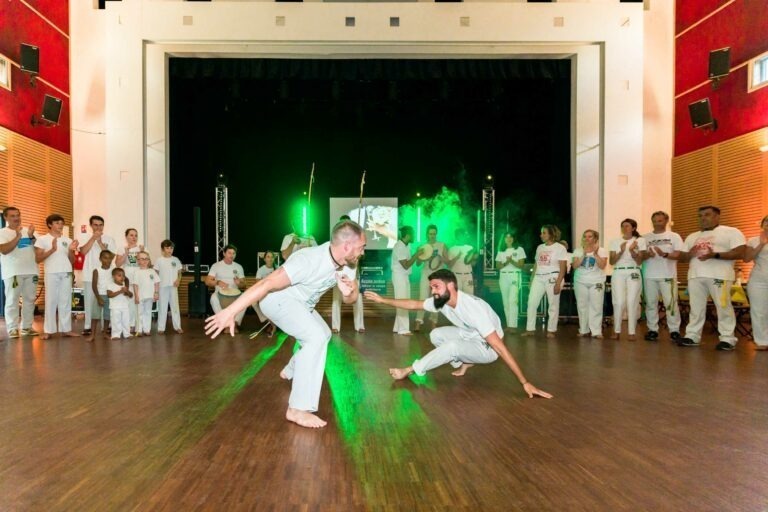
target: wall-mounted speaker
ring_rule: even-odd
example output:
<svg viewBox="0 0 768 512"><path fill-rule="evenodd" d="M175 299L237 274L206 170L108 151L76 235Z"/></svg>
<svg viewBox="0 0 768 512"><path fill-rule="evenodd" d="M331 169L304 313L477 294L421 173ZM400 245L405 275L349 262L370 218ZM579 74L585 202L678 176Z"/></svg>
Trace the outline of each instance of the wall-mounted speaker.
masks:
<svg viewBox="0 0 768 512"><path fill-rule="evenodd" d="M31 121L32 126L41 125L48 127L50 127L58 124L61 112L62 104L62 100L58 98L49 95L45 95L42 110L42 114L38 120L33 114Z"/></svg>
<svg viewBox="0 0 768 512"><path fill-rule="evenodd" d="M32 45L22 43L20 50L20 70L33 74L39 74L39 48Z"/></svg>
<svg viewBox="0 0 768 512"><path fill-rule="evenodd" d="M730 47L718 49L710 52L708 74L710 80L720 79L728 75L730 71Z"/></svg>
<svg viewBox="0 0 768 512"><path fill-rule="evenodd" d="M713 118L709 99L707 98L688 104L689 112L693 128L709 128L713 130L717 130L717 121Z"/></svg>

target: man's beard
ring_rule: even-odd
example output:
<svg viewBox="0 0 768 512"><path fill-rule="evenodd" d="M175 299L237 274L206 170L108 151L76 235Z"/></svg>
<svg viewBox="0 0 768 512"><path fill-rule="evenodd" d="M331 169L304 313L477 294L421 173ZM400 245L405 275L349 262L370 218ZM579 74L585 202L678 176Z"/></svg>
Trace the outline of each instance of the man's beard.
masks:
<svg viewBox="0 0 768 512"><path fill-rule="evenodd" d="M450 294L447 290L443 295L433 294L433 299L435 308L438 309L442 308L450 299Z"/></svg>

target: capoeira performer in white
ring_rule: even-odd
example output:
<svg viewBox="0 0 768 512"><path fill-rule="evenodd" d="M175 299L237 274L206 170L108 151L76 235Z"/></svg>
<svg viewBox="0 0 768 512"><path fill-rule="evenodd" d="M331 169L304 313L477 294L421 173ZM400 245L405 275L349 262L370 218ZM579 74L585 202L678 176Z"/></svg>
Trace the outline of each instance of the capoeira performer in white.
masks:
<svg viewBox="0 0 768 512"><path fill-rule="evenodd" d="M768 215L762 219L760 226L761 230L758 236L752 237L747 243L744 261L749 262L754 261L754 265L750 274L748 285L749 300L751 305L750 313L753 332L753 338L757 350L768 350Z"/></svg>
<svg viewBox="0 0 768 512"><path fill-rule="evenodd" d="M337 286L333 288L332 304L331 325L333 333L340 333L341 319L342 295ZM355 332L365 333L364 318L364 309L362 295L358 294L358 300L353 303L353 321ZM347 214L340 217L339 222L351 219ZM357 277L359 288L359 274Z"/></svg>
<svg viewBox="0 0 768 512"><path fill-rule="evenodd" d="M418 252L411 255L408 246L413 239L413 228L409 226L404 226L400 228L400 238L395 245L392 251L391 258L391 271L394 294L396 299L410 299L411 288L410 281L410 276L413 265L418 257ZM393 332L402 335L407 336L411 335L408 310L397 308L396 313L395 322L393 328Z"/></svg>
<svg viewBox="0 0 768 512"><path fill-rule="evenodd" d="M446 246L445 243L437 240L437 236L438 230L436 225L432 224L427 227L427 243L420 247L419 251L424 250L425 246L429 247L425 250L431 250L431 256L425 261L418 260L416 265L424 265L421 270L420 281L420 298L425 299L430 296L430 288L428 276L433 272L443 267L447 258ZM421 327L425 320L425 313L422 308L417 312L414 331L420 331ZM436 320L432 319L432 327L436 325ZM426 317L430 317L429 313L427 313Z"/></svg>
<svg viewBox="0 0 768 512"><path fill-rule="evenodd" d="M678 346L692 347L699 345L706 316L707 296L711 296L717 312L719 339L716 349L728 351L733 350L738 340L734 334L736 323L735 314L730 297L731 287L735 279L734 261L744 258L746 241L744 235L736 228L719 225L720 209L714 206L699 207L698 213L701 230L690 234L685 241L686 251L680 253L680 261L690 262L688 273L688 290L690 302L690 320L686 328L684 337L678 340Z"/></svg>
<svg viewBox="0 0 768 512"><path fill-rule="evenodd" d="M392 368L388 371L394 379L401 380L413 373L423 377L429 370L448 363L456 369L452 374L461 377L473 364L488 364L493 362L500 356L515 375L530 398L536 395L550 399L552 395L538 389L527 380L519 366L502 341L503 335L500 319L487 303L481 299L457 290L456 276L448 269L441 269L429 275L429 282L432 296L424 301L404 299L394 299L384 298L373 292L367 290L364 295L369 300L399 308L414 310L423 309L432 312L441 312L454 326L437 328L431 331L430 338L436 348L406 368Z"/></svg>
<svg viewBox="0 0 768 512"><path fill-rule="evenodd" d="M458 288L462 292L474 295L473 266L478 258L478 254L472 245L466 243L467 236L465 229L456 229L455 234L456 244L448 250L447 260L446 263L455 275L457 280Z"/></svg>
<svg viewBox="0 0 768 512"><path fill-rule="evenodd" d="M610 338L618 341L622 329L623 315L626 307L628 328L628 340L633 342L636 338L636 328L639 315L642 285L640 266L644 258L647 247L645 240L637 232L637 222L633 219L626 218L621 223L622 237L611 242L610 247L610 262L613 267L613 271L611 279L611 291L613 307L614 334Z"/></svg>
<svg viewBox="0 0 768 512"><path fill-rule="evenodd" d="M285 333L295 338L302 345L279 375L283 378L294 381L285 418L291 421L308 428L322 428L327 422L314 415L318 408L325 366L327 346L332 332L315 308L320 298L330 287L339 286L345 303L352 303L357 300L358 290L354 279L357 262L364 253L366 237L362 228L351 220L338 223L333 229L331 241L317 247L307 248L292 255L282 266L247 290L230 306L206 320L206 334L214 337L227 328L234 335L236 315L257 301L265 315Z"/></svg>
<svg viewBox="0 0 768 512"><path fill-rule="evenodd" d="M543 243L538 246L535 253L535 263L527 307L526 331L521 336L526 337L535 335L538 306L546 294L549 303L548 307L547 338L555 338L559 317L560 294L566 271L568 255L566 247L557 241L558 228L553 225L543 225L540 231L540 238Z"/></svg>
<svg viewBox="0 0 768 512"><path fill-rule="evenodd" d="M643 266L644 292L646 303L646 310L647 332L644 340L655 342L658 338L659 324L658 299L661 294L666 314L666 320L672 342L681 338L679 333L681 324L677 288L677 259L681 251L686 249L680 235L667 229L669 215L662 211L657 211L652 216L653 231L642 236L648 245Z"/></svg>

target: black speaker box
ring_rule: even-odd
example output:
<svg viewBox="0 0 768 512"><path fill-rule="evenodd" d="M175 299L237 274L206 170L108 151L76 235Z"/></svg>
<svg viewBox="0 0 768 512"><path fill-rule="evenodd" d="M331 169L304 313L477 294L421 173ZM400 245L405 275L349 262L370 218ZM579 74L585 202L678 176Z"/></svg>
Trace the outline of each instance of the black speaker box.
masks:
<svg viewBox="0 0 768 512"><path fill-rule="evenodd" d="M728 75L730 71L730 47L720 49L711 51L709 58L709 78L710 80L724 77Z"/></svg>
<svg viewBox="0 0 768 512"><path fill-rule="evenodd" d="M22 43L20 53L20 67L22 71L34 74L39 74L39 48L35 46Z"/></svg>
<svg viewBox="0 0 768 512"><path fill-rule="evenodd" d="M712 115L710 103L708 98L703 99L689 104L689 112L693 128L702 128L712 126L716 127L716 123Z"/></svg>
<svg viewBox="0 0 768 512"><path fill-rule="evenodd" d="M54 124L58 124L61 112L62 104L62 100L58 98L49 95L45 95L41 119Z"/></svg>

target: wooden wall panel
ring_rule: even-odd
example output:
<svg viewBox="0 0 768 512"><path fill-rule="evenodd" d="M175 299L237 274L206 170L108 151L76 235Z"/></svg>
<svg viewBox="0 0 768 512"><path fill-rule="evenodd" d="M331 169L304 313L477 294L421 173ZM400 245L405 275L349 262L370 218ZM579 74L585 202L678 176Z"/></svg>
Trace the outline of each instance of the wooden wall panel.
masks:
<svg viewBox="0 0 768 512"><path fill-rule="evenodd" d="M672 211L673 229L684 237L698 230L697 208L709 204L721 207L721 224L739 228L748 239L758 233L760 220L768 213L768 153L761 153L758 148L768 143L768 127L674 158L672 166ZM743 279L747 281L752 265L737 261L737 269L741 270ZM680 264L679 279L684 282L687 276L687 265Z"/></svg>

